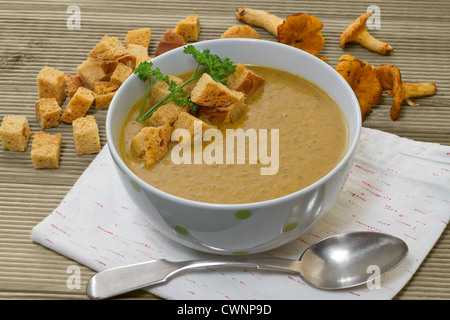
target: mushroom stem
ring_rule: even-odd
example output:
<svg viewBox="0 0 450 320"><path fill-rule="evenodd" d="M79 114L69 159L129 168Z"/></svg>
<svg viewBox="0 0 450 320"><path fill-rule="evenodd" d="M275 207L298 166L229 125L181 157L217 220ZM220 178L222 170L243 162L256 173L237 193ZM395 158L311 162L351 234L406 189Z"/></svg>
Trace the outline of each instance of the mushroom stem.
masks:
<svg viewBox="0 0 450 320"><path fill-rule="evenodd" d="M431 82L427 82L429 83L403 83L403 85L405 92L405 98L419 97L423 96L434 95L436 92L436 84Z"/></svg>
<svg viewBox="0 0 450 320"><path fill-rule="evenodd" d="M264 11L247 8L237 8L236 11L236 16L237 20L255 27L260 27L265 29L271 33L278 38L278 33L277 29L279 25L283 23L284 20L274 15Z"/></svg>
<svg viewBox="0 0 450 320"><path fill-rule="evenodd" d="M403 87L405 94L405 101L411 106L417 106L420 105L410 100L410 98L426 96L433 95L436 93L436 84L431 82L427 82L429 83L403 83Z"/></svg>
<svg viewBox="0 0 450 320"><path fill-rule="evenodd" d="M392 53L393 52L393 48L387 43L379 40L372 36L369 32L366 31L360 34L353 40L359 43L363 46L370 50L384 55L388 55Z"/></svg>

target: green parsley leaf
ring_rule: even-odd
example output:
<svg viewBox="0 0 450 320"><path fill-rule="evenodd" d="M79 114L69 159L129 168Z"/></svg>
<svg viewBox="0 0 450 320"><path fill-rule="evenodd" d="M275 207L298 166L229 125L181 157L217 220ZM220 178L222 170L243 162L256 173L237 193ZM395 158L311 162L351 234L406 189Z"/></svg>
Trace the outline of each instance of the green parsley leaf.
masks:
<svg viewBox="0 0 450 320"><path fill-rule="evenodd" d="M200 78L204 72L208 72L213 80L225 84L227 77L235 72L236 67L232 61L228 58L222 59L218 56L211 53L209 49L201 51L197 49L192 45L187 45L184 49L184 53L192 55L197 64L195 70L189 79L179 86L174 81L170 81L167 75L162 74L159 68L152 69L153 65L152 62L143 62L136 68L135 72L141 80L149 82L149 86L139 115L136 121L143 121L150 117L160 106L173 101L179 106L188 105L193 113L197 113L197 105L191 101L190 96L185 93L183 89L189 83ZM150 109L144 113L146 102L152 87L157 81L163 81L169 84L169 94L154 105Z"/></svg>
<svg viewBox="0 0 450 320"><path fill-rule="evenodd" d="M134 72L134 73L138 75L138 76L141 80L145 81L149 80L150 75L152 70L153 63L151 62L144 61L137 66Z"/></svg>

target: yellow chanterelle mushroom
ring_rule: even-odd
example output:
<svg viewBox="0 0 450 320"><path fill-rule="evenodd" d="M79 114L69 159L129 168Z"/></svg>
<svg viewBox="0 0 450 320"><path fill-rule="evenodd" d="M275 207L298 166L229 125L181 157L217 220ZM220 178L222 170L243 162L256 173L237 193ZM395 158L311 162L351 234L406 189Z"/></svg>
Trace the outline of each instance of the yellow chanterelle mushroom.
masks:
<svg viewBox="0 0 450 320"><path fill-rule="evenodd" d="M366 27L366 23L367 19L371 16L371 13L365 13L359 17L348 26L340 36L340 45L343 49L348 42L356 42L360 44L366 48L370 50L384 55L388 55L392 53L393 49L390 44L379 40L374 37L367 31Z"/></svg>
<svg viewBox="0 0 450 320"><path fill-rule="evenodd" d="M309 15L305 13L299 13L290 15L284 20L272 14L265 11L246 8L238 8L236 11L236 16L237 20L255 27L260 27L265 29L277 37L278 42L292 46L317 56L323 47L325 43L324 37L322 35L323 24L317 17ZM327 58L321 57L322 61Z"/></svg>
<svg viewBox="0 0 450 320"><path fill-rule="evenodd" d="M353 90L358 100L361 111L362 119L364 119L371 109L371 106L378 103L382 95L383 89L375 67L368 63L369 62L362 61L350 55L347 54L340 57L339 61L335 68L335 69L348 83Z"/></svg>

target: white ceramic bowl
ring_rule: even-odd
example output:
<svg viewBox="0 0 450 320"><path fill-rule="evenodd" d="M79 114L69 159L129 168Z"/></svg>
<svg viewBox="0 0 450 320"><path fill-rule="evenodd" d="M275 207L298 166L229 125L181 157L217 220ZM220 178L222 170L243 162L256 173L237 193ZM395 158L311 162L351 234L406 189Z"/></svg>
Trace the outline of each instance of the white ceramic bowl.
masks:
<svg viewBox="0 0 450 320"><path fill-rule="evenodd" d="M348 150L340 163L324 177L315 183L299 191L277 199L254 203L242 204L212 204L193 201L177 197L159 190L146 183L133 173L123 161L119 152L119 135L124 119L135 102L145 94L147 85L134 74L128 78L115 95L108 111L106 126L107 139L109 148L125 188L153 224L164 234L175 241L191 248L206 252L224 254L251 254L276 248L295 239L307 230L327 213L339 195L349 172L361 129L361 117L359 105L353 91L342 77L328 64L305 52L289 46L270 41L247 39L220 39L195 43L195 48L207 49L223 58L228 57L234 62L272 67L299 75L325 90L340 106L348 123L349 133ZM152 62L166 74L180 74L194 69L196 64L192 57L183 53L183 48L177 48L153 59Z"/></svg>

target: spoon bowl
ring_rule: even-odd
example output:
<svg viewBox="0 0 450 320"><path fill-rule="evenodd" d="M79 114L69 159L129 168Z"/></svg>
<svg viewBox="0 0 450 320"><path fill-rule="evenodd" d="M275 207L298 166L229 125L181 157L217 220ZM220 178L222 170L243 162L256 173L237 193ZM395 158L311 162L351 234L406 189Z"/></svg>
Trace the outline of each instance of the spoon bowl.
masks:
<svg viewBox="0 0 450 320"><path fill-rule="evenodd" d="M97 273L89 281L87 287L87 294L92 299L103 299L131 291L164 283L183 271L205 267L230 267L249 268L298 274L310 285L322 289L341 289L361 285L382 276L397 267L404 259L409 251L405 241L391 235L372 232L352 232L331 236L323 239L310 246L302 255L298 261L286 259L268 258L241 258L237 259L223 258L217 258L208 260L170 261L164 259L125 266L111 269Z"/></svg>
<svg viewBox="0 0 450 320"><path fill-rule="evenodd" d="M301 269L302 278L310 284L318 288L327 289L339 289L351 287L363 284L394 269L406 256L408 252L408 247L404 241L388 234L369 232L353 232L349 233L340 234L323 239L315 243L304 252L300 258L302 264Z"/></svg>

